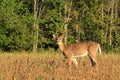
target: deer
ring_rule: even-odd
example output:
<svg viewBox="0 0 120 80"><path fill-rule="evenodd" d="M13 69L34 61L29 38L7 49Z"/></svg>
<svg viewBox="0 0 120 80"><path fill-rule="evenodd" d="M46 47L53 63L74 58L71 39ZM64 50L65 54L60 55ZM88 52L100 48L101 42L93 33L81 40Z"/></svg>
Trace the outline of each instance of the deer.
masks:
<svg viewBox="0 0 120 80"><path fill-rule="evenodd" d="M92 41L78 42L79 43L69 44L65 44L64 45L63 40L65 36L63 33L61 36L59 36L54 34L54 35L52 36L57 38L57 43L59 47L60 50L63 54L68 60L69 61L68 64L71 65L72 61L77 67L78 65L78 63L76 58L81 57L88 56L91 62L92 66L97 67L98 65L96 58L98 50L99 50L99 51L101 55L101 48L99 43Z"/></svg>

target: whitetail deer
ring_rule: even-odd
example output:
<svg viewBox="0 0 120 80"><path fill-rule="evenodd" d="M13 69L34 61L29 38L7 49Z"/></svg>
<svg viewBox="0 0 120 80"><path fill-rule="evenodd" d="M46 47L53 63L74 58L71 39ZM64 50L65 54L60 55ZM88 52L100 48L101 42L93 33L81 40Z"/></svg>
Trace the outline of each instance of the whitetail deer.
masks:
<svg viewBox="0 0 120 80"><path fill-rule="evenodd" d="M94 65L95 67L99 64L97 64L96 55L99 48L100 53L101 55L101 49L99 43L91 41L81 42L73 44L64 44L63 42L64 34L59 37L57 35L57 43L59 46L60 51L64 53L63 54L69 59L69 64L70 66L72 61L77 67L78 65L78 61L77 63L76 57L82 57L88 55L88 57L89 57L93 67ZM56 36L54 35L53 35L54 37Z"/></svg>

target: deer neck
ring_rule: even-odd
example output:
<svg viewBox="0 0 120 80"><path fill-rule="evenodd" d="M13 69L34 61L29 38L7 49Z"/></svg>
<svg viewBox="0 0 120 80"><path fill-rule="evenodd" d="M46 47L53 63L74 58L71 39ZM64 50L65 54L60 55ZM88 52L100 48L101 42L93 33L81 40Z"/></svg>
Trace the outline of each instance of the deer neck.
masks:
<svg viewBox="0 0 120 80"><path fill-rule="evenodd" d="M62 43L57 44L59 45L59 49L63 52L64 50L64 44Z"/></svg>

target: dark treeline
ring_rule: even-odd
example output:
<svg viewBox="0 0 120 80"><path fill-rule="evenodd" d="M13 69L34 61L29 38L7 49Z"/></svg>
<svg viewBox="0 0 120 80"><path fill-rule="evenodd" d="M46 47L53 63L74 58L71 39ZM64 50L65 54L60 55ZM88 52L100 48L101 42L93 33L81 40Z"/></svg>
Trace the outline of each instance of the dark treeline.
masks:
<svg viewBox="0 0 120 80"><path fill-rule="evenodd" d="M120 46L120 0L69 0L0 0L0 48L5 51L20 50L27 50L36 51L40 48L54 48L56 44L55 45L55 41L52 36L52 35L58 33L65 33L66 37L65 38L65 43L75 43L81 41L83 41L92 40L100 43L104 51L108 52L110 51L119 52Z"/></svg>

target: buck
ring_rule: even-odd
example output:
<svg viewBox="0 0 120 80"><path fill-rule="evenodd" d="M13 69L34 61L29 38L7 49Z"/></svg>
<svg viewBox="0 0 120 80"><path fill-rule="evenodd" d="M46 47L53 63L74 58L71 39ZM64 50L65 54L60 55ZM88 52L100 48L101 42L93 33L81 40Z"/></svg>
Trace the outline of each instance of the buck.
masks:
<svg viewBox="0 0 120 80"><path fill-rule="evenodd" d="M63 38L66 36L64 34L60 36L59 37L55 35L52 36L57 37L57 43L59 46L60 51L65 55L63 56L66 56L67 57L69 61L69 64L70 66L72 61L77 67L78 65L78 63L76 59L77 57L81 57L88 56L90 59L92 66L96 66L94 67L98 66L97 59L96 61L96 56L99 49L99 51L101 55L101 51L100 44L96 42L92 41L81 42L73 44L64 44L63 42Z"/></svg>

